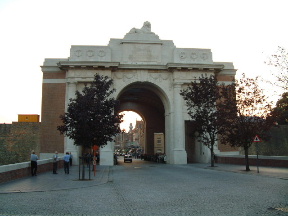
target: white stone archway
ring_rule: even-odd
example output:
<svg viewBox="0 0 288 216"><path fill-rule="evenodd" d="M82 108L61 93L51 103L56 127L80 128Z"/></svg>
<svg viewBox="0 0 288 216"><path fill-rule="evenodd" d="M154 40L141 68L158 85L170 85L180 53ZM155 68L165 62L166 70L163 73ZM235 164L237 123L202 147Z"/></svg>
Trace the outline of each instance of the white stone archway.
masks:
<svg viewBox="0 0 288 216"><path fill-rule="evenodd" d="M141 29L132 28L122 39L111 39L108 46L71 46L70 57L66 59L46 59L42 67L43 78L42 116L43 134L41 141L41 156L48 155L53 152L55 148L62 148L64 153L66 151L72 152L77 158L81 153L80 149L74 146L73 141L62 137L51 131L57 123L60 114L64 113L70 98L74 98L76 89L81 91L85 83L91 82L96 73L110 77L114 80L114 87L116 91L113 98L121 97L123 91L133 85L148 89L160 99L164 108L166 151L168 163L175 164L187 164L187 153L185 147L185 132L185 121L190 119L183 99L180 95L180 91L184 88L192 81L200 77L203 73L216 75L219 81L230 82L234 79L236 71L231 63L213 62L212 57L211 49L180 48L176 48L172 40L161 40L158 35L151 31L151 24L146 21ZM113 165L113 143L108 143L106 147L101 150L101 164L109 165ZM205 154L205 148L203 145L197 153L190 154L199 161L209 161L209 155ZM58 109L50 113L49 106L56 106ZM55 141L45 139L49 136L55 137ZM62 93L60 97L55 98L56 93ZM64 105L58 105L63 103L61 100L65 101Z"/></svg>

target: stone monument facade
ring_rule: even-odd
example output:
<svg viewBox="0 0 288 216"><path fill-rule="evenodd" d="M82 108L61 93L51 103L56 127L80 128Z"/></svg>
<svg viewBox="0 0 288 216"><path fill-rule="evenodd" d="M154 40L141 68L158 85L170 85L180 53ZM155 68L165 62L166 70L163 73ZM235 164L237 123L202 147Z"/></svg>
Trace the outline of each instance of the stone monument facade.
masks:
<svg viewBox="0 0 288 216"><path fill-rule="evenodd" d="M190 119L185 106L185 102L179 93L192 81L204 74L215 74L218 80L229 83L234 79L236 72L232 62L213 62L211 49L185 48L176 48L172 40L162 40L152 31L150 22L145 22L141 29L133 28L121 39L110 39L108 46L88 46L71 45L69 58L63 59L45 59L42 69L43 75L41 157L50 157L53 152L71 152L76 159L82 152L81 148L75 146L72 140L59 134L56 129L61 123L59 116L65 112L70 98L75 97L75 91L83 88L85 84L91 82L95 74L106 75L113 78L116 91L113 97L120 101L120 109L116 111L135 111L142 117L145 123L145 152L148 154L154 151L153 140L154 133L163 133L165 137L165 153L167 157L167 162L171 164L185 164L189 161L204 162L209 162L209 149L196 141L190 133L191 129ZM101 150L100 163L104 165L113 165L113 143L109 143ZM221 153L221 144L216 147L215 152ZM222 149L229 153L232 149Z"/></svg>

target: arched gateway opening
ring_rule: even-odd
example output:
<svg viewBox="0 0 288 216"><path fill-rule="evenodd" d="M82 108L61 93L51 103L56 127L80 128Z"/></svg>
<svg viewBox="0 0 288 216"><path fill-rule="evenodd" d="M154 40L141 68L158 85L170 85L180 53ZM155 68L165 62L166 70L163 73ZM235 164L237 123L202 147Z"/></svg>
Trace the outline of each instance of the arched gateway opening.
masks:
<svg viewBox="0 0 288 216"><path fill-rule="evenodd" d="M154 133L163 133L165 136L165 109L162 101L164 98L161 99L156 92L157 87L150 83L142 83L136 82L125 87L119 94L117 98L120 102L120 106L118 112L127 111L127 110L137 112L142 118L144 122L144 132L145 136L144 147L144 153L152 156L155 152L154 139Z"/></svg>
<svg viewBox="0 0 288 216"><path fill-rule="evenodd" d="M82 91L84 85L92 81L95 73L110 77L114 82L113 86L116 90L113 97L120 100L120 107L117 112L128 110L135 111L141 115L145 121L146 131L145 150L147 154L153 154L155 150L153 135L162 132L165 136L165 153L167 157L167 163L174 164L185 164L189 161L198 162L210 162L209 148L195 141L193 131L193 124L187 112L187 108L183 99L180 94L181 90L187 87L191 81L197 80L202 74L215 75L219 81L231 83L236 73L232 62L213 62L211 49L185 48L177 48L171 40L162 40L152 31L150 22L145 22L141 29L133 28L121 39L111 39L107 46L85 46L75 45L71 46L69 59L45 59L42 69L43 74L40 154L41 159L51 158L54 152L71 152L74 157L73 161L77 164L77 158L82 154L81 149L75 146L73 141L59 134L56 129L61 123L59 116L65 112L70 98L75 97L75 90ZM113 165L114 142L110 142L105 147L100 149L100 165ZM228 148L222 148L219 143L214 151L216 154L233 152Z"/></svg>

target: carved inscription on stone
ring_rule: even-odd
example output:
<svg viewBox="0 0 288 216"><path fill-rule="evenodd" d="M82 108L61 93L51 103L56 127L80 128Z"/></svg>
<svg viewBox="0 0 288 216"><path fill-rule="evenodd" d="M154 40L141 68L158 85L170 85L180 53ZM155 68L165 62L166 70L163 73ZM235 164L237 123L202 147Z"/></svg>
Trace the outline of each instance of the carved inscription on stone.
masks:
<svg viewBox="0 0 288 216"><path fill-rule="evenodd" d="M161 62L161 45L155 44L123 44L123 62L128 63L156 63Z"/></svg>

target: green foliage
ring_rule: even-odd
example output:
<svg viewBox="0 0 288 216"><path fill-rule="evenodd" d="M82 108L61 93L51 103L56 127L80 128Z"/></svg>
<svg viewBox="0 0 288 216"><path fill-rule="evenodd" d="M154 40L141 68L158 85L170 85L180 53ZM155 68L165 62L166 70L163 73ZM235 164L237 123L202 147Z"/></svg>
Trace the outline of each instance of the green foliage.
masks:
<svg viewBox="0 0 288 216"><path fill-rule="evenodd" d="M96 74L93 81L90 86L85 86L82 92L76 91L76 98L71 99L66 113L60 117L63 123L64 124L56 128L63 134L74 140L75 145L89 147L96 145L101 146L106 145L108 141L112 141L114 136L121 131L119 125L121 123L122 115L114 114L114 109L117 105L118 101L111 97L110 97L116 89L109 89L113 83L113 80L106 76L101 76Z"/></svg>
<svg viewBox="0 0 288 216"><path fill-rule="evenodd" d="M288 123L288 92L286 92L282 94L282 98L279 99L276 104L276 107L273 109L272 114L277 122L278 124L283 125L287 125Z"/></svg>
<svg viewBox="0 0 288 216"><path fill-rule="evenodd" d="M218 138L217 120L218 112L216 108L216 104L220 97L218 86L218 82L214 75L207 76L202 74L199 78L199 82L196 80L189 85L186 89L182 90L180 94L185 100L189 115L194 122L195 120L196 130L201 138L201 142L209 148L211 153L211 166L214 166L214 146Z"/></svg>

